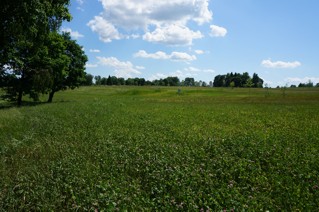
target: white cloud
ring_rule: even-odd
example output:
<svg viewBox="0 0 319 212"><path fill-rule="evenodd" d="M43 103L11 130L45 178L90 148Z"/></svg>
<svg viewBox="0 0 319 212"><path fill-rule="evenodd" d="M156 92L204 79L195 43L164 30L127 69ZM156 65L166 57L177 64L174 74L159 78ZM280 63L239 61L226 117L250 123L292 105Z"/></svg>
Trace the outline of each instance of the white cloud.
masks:
<svg viewBox="0 0 319 212"><path fill-rule="evenodd" d="M74 39L78 39L83 37L85 36L81 34L77 31L74 31L70 28L62 28L62 30L60 31L70 33L71 37Z"/></svg>
<svg viewBox="0 0 319 212"><path fill-rule="evenodd" d="M129 38L136 39L140 38L140 35L138 34L133 34L129 36Z"/></svg>
<svg viewBox="0 0 319 212"><path fill-rule="evenodd" d="M92 53L100 53L100 50L98 49L90 49L89 51Z"/></svg>
<svg viewBox="0 0 319 212"><path fill-rule="evenodd" d="M310 81L314 83L319 83L319 77L306 77L302 78L294 77L289 77L285 79L286 82L291 83L297 83L295 84L304 83L308 83Z"/></svg>
<svg viewBox="0 0 319 212"><path fill-rule="evenodd" d="M134 54L134 57L148 58L155 59L168 59L171 57L164 52L160 51L159 51L155 53L148 53L144 50L142 50L138 51L138 52Z"/></svg>
<svg viewBox="0 0 319 212"><path fill-rule="evenodd" d="M149 78L148 80L152 81L158 79L163 79L168 77L168 76L162 73L157 73L155 74L150 77Z"/></svg>
<svg viewBox="0 0 319 212"><path fill-rule="evenodd" d="M227 29L224 28L216 25L210 25L210 29L211 29L210 35L213 37L225 37L227 33Z"/></svg>
<svg viewBox="0 0 319 212"><path fill-rule="evenodd" d="M96 64L92 64L86 63L86 68L95 68L99 66Z"/></svg>
<svg viewBox="0 0 319 212"><path fill-rule="evenodd" d="M123 62L114 57L98 57L96 58L100 61L98 62L100 65L107 66L115 69L114 70L114 71L117 77L126 77L124 78L132 77L133 73L135 75L141 74L141 72L136 69L141 69L141 66L135 66L129 61Z"/></svg>
<svg viewBox="0 0 319 212"><path fill-rule="evenodd" d="M84 12L84 9L81 7L77 7L76 9L81 11Z"/></svg>
<svg viewBox="0 0 319 212"><path fill-rule="evenodd" d="M175 25L170 25L156 28L153 32L147 32L143 37L144 40L151 42L164 44L169 45L192 45L193 40L195 39L199 39L203 37L202 33L200 31L196 31L196 32L189 29L188 27L180 25L177 25L173 24Z"/></svg>
<svg viewBox="0 0 319 212"><path fill-rule="evenodd" d="M87 24L91 29L92 31L97 33L98 35L99 33L99 39L104 42L110 42L113 40L118 40L122 37L118 31L114 26L113 24L107 21L101 17L99 16L94 16L96 17Z"/></svg>
<svg viewBox="0 0 319 212"><path fill-rule="evenodd" d="M84 4L84 0L76 0L79 5L83 5Z"/></svg>
<svg viewBox="0 0 319 212"><path fill-rule="evenodd" d="M193 67L190 67L183 69L188 72L193 72L196 73L194 72L200 73L198 72L207 73L215 73L215 71L211 69L201 69Z"/></svg>
<svg viewBox="0 0 319 212"><path fill-rule="evenodd" d="M268 68L280 68L284 69L291 68L296 68L302 65L301 64L299 61L290 62L286 62L280 61L273 62L269 59L267 60L263 60L261 63L262 66Z"/></svg>
<svg viewBox="0 0 319 212"><path fill-rule="evenodd" d="M122 1L108 0L100 0L103 6L104 10L99 16L97 16L91 21L89 23L98 19L102 19L114 28L112 31L121 29L125 31L143 30L146 34L142 37L147 41L173 45L190 45L193 39L203 38L200 32L194 32L190 29L186 27L189 22L193 21L199 25L210 22L212 19L212 13L209 9L209 0L163 0L159 1L149 0L126 0ZM111 42L109 41L114 40L114 36L110 36L107 29L102 28L99 30L92 30L100 35L102 41ZM177 39L173 39L173 35L177 35ZM174 33L168 33L171 28ZM182 39L185 34L186 31L186 39ZM156 29L150 32L150 28Z"/></svg>
<svg viewBox="0 0 319 212"><path fill-rule="evenodd" d="M162 59L166 60L169 59L175 61L180 61L189 62L197 59L195 55L190 55L186 53L182 52L172 52L171 54L167 54L164 52L160 51L153 53L148 53L144 50L141 50L134 54L134 57L148 58L155 59Z"/></svg>
<svg viewBox="0 0 319 212"><path fill-rule="evenodd" d="M140 70L144 70L146 68L143 66L135 66L136 69Z"/></svg>
<svg viewBox="0 0 319 212"><path fill-rule="evenodd" d="M189 67L181 70L177 70L173 72L170 72L167 76L167 74L160 73L156 73L156 74L151 76L149 79L151 81L156 79L165 78L169 76L177 77L181 80L185 79L187 77L195 77L193 78L200 76L200 74L205 73L215 73L215 71L211 69L201 69L194 67Z"/></svg>
<svg viewBox="0 0 319 212"><path fill-rule="evenodd" d="M84 10L84 8L82 8L83 3L84 5L84 0L76 0L79 6L78 5L77 10L79 10L83 12Z"/></svg>
<svg viewBox="0 0 319 212"><path fill-rule="evenodd" d="M190 55L186 53L182 52L172 52L170 56L171 59L175 61L186 61L184 62L192 61L197 59L195 55Z"/></svg>
<svg viewBox="0 0 319 212"><path fill-rule="evenodd" d="M169 76L176 76L181 80L182 80L187 77L194 77L198 76L198 73L190 72L183 70L178 70L169 74L171 75Z"/></svg>
<svg viewBox="0 0 319 212"><path fill-rule="evenodd" d="M214 73L215 71L211 69L201 69L194 67L187 67L189 68L185 68L182 70L178 70L170 74L173 76L176 76L180 78L181 79L188 77L194 77L198 76L203 73Z"/></svg>
<svg viewBox="0 0 319 212"><path fill-rule="evenodd" d="M206 53L202 50L195 50L195 53L199 55Z"/></svg>

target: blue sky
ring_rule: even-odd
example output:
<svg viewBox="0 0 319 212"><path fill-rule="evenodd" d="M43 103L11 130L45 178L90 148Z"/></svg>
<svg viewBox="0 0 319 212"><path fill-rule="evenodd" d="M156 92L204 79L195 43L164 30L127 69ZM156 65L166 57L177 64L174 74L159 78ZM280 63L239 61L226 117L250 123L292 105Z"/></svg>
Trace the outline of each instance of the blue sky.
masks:
<svg viewBox="0 0 319 212"><path fill-rule="evenodd" d="M96 76L108 77L108 75L122 77L142 77L148 80L152 80L172 76L178 76L181 80L186 77L190 77L207 82L212 81L216 75L232 72L247 72L251 74L256 73L270 86L298 84L310 81L319 83L319 0L168 0L71 0L70 12L74 18L71 22L63 24L62 30L70 32L72 37L78 41L84 48L89 60L86 66L86 72Z"/></svg>

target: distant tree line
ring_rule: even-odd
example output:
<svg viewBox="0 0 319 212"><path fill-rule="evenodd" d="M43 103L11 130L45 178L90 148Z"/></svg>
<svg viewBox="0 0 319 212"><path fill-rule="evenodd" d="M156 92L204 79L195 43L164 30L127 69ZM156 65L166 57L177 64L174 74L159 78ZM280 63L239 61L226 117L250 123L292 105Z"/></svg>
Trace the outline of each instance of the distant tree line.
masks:
<svg viewBox="0 0 319 212"><path fill-rule="evenodd" d="M244 72L243 74L237 73L228 73L225 75L217 75L214 80L207 83L204 81L195 81L195 79L191 77L187 77L183 80L181 80L175 76L168 77L161 79L157 79L150 81L143 78L131 78L125 79L121 77L111 76L109 75L108 77L94 76L90 74L86 74L85 81L81 84L86 86L95 85L105 85L109 86L116 85L146 86L185 86L208 87L246 87L263 88L263 80L255 72L251 78L248 73Z"/></svg>
<svg viewBox="0 0 319 212"><path fill-rule="evenodd" d="M306 82L308 83L301 83L297 86L300 87L309 87L307 88L315 87L319 87L319 83L318 82L315 86L314 83L311 81ZM295 85L291 85L291 87L298 87Z"/></svg>
<svg viewBox="0 0 319 212"><path fill-rule="evenodd" d="M255 72L251 78L247 72L242 73L244 74L236 73L237 72L233 73L232 72L224 75L217 75L214 79L213 86L216 87L247 87L262 88L263 86L263 79L261 79Z"/></svg>
<svg viewBox="0 0 319 212"><path fill-rule="evenodd" d="M205 87L210 85L211 87L213 84L211 81L208 85L206 82L199 80L201 81L195 81L195 79L190 77L188 77L183 80L181 80L177 77L176 76L168 77L162 79L158 79L150 81L151 80L145 80L145 78L129 78L125 79L121 77L111 76L109 75L108 77L94 76L90 74L86 74L85 78L86 80L81 84L86 86L95 85L105 85L109 86L116 85L120 85L141 86L195 86L199 87L200 86Z"/></svg>

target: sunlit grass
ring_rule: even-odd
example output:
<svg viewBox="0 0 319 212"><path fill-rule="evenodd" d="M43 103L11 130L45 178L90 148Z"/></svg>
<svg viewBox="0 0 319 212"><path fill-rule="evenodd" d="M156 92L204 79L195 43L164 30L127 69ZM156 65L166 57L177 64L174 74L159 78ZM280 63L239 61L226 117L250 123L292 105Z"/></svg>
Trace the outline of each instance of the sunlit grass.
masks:
<svg viewBox="0 0 319 212"><path fill-rule="evenodd" d="M40 104L18 108L12 107L5 107L0 110L0 208L5 211L22 210L106 210L189 210L193 211L206 210L291 210L314 211L318 209L319 201L319 124L319 89L287 89L285 96L280 89L270 89L268 95L265 89L249 89L153 87L124 87L85 87L71 91L57 93L53 104Z"/></svg>

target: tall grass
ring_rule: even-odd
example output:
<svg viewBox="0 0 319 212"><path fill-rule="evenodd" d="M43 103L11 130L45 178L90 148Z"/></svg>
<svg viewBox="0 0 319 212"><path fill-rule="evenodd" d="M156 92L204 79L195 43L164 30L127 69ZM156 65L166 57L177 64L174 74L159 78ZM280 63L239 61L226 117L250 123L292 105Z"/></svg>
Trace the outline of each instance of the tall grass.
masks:
<svg viewBox="0 0 319 212"><path fill-rule="evenodd" d="M319 89L287 89L284 97L279 89L271 89L267 96L264 89L252 89L250 95L248 89L181 88L179 93L177 88L151 87L146 88L130 87L84 87L76 90L57 93L53 104L41 104L19 108L11 107L0 108L0 210L6 211L27 210L53 210L57 211L72 210L196 210L287 210L317 211L319 203L319 106Z"/></svg>

